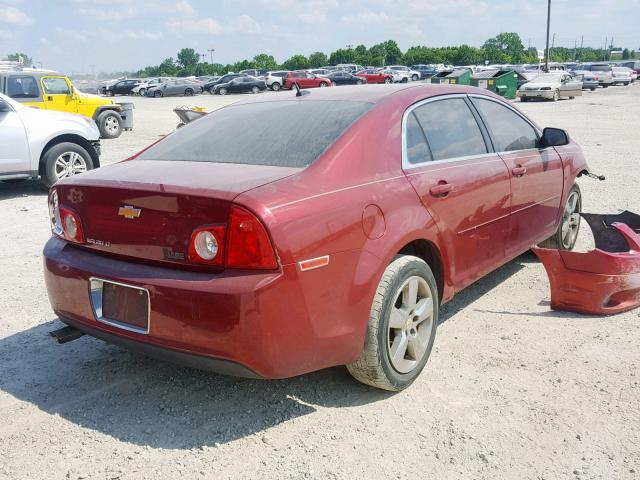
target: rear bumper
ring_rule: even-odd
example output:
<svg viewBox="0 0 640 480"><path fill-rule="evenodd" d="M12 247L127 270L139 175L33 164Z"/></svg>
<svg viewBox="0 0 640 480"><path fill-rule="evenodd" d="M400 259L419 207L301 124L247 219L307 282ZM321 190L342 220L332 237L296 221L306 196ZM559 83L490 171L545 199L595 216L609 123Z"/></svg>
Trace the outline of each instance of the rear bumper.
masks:
<svg viewBox="0 0 640 480"><path fill-rule="evenodd" d="M517 92L517 97L535 98L552 99L554 95L554 90L544 91L535 90L529 91L525 91L521 90Z"/></svg>
<svg viewBox="0 0 640 480"><path fill-rule="evenodd" d="M44 249L44 267L45 281L52 308L62 321L98 338L142 351L147 354L197 367L236 375L269 378L285 378L332 366L349 363L357 358L363 346L363 332L355 318L362 313L365 301L355 302L347 296L339 294L344 287L336 278L336 272L341 273L345 282L353 282L349 272L354 269L360 255L351 252L337 256L333 272L330 267L307 273L300 273L295 265L284 266L278 271L263 272L228 270L221 273L205 273L125 261L86 250L54 237L49 240ZM97 320L92 305L89 282L92 277L143 288L149 291L150 309L148 334L129 331ZM328 297L336 300L327 302Z"/></svg>

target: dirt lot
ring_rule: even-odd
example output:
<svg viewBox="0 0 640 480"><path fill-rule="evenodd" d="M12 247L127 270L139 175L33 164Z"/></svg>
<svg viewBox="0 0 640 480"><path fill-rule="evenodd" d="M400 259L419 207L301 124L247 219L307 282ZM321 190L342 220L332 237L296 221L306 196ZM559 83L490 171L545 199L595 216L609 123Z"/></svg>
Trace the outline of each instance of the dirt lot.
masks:
<svg viewBox="0 0 640 480"><path fill-rule="evenodd" d="M50 309L41 275L41 249L50 234L47 218L46 193L35 184L0 185L0 388L0 479L12 479L339 478L399 478L620 479L640 477L640 311L600 319L550 311L548 285L542 266L530 255L524 255L475 284L445 306L433 353L424 373L409 390L395 395L359 385L340 367L284 381L252 381L208 374L144 358L87 337L63 346L55 345L47 332L61 326ZM612 212L626 208L638 211L640 85L599 90L572 101L522 104L522 108L542 125L564 127L581 143L593 170L607 175L607 182L581 180L585 211ZM216 106L238 98L201 96L190 99L136 99L136 129L117 140L104 142L104 163L122 159L174 127L177 119L170 107L182 104Z"/></svg>

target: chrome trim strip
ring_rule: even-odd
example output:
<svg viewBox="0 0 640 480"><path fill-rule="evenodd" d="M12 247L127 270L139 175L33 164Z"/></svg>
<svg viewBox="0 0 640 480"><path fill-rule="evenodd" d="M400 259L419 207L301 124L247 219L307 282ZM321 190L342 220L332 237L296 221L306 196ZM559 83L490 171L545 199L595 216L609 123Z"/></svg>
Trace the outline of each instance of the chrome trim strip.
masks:
<svg viewBox="0 0 640 480"><path fill-rule="evenodd" d="M471 93L467 96L474 98L478 98L491 101L507 108L523 119L527 123L537 132L539 137L543 134L536 125L535 125L518 110L510 104L488 96L475 93Z"/></svg>
<svg viewBox="0 0 640 480"><path fill-rule="evenodd" d="M141 287L114 281L102 279L94 277L89 277L89 291L91 304L95 319L99 322L103 323L125 330L142 334L148 334L150 329L150 294L148 289ZM131 288L145 292L147 296L147 329L139 328L133 325L125 324L121 322L103 317L102 312L102 296L104 283L106 283Z"/></svg>

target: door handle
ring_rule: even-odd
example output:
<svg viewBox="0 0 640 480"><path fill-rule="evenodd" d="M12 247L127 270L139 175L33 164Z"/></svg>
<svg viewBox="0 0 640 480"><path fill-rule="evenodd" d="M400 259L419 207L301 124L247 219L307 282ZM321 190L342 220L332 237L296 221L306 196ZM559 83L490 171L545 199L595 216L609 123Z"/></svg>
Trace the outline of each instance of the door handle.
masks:
<svg viewBox="0 0 640 480"><path fill-rule="evenodd" d="M513 176L519 177L524 175L527 172L526 167L525 167L518 165L512 169L512 172Z"/></svg>
<svg viewBox="0 0 640 480"><path fill-rule="evenodd" d="M52 96L48 96L47 99L48 101L52 101L53 100Z"/></svg>
<svg viewBox="0 0 640 480"><path fill-rule="evenodd" d="M455 185L444 182L442 182L430 188L430 194L434 196L440 196L440 197L448 195L454 188L454 186Z"/></svg>

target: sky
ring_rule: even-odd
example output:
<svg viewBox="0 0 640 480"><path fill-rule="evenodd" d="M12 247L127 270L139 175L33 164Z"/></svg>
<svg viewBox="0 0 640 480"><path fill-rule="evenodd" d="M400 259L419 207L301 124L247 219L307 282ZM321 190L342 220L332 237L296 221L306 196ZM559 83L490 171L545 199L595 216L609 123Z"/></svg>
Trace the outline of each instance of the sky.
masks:
<svg viewBox="0 0 640 480"><path fill-rule="evenodd" d="M486 39L504 31L515 31L522 37L524 45L544 48L547 2L543 0L355 0L349 1L327 0L0 0L0 58L17 51L24 52L46 67L72 74L97 72L134 71L148 65L156 65L185 46L212 57L208 49L214 49L213 62L227 64L263 53L271 54L280 62L295 54L307 54L319 50L327 53L347 45L371 45L390 39L396 40L403 51L414 45L440 46L466 44L480 46ZM571 47L584 36L584 46L603 47L606 37L614 39L615 45L640 50L640 0L553 0L551 32L556 34L555 45Z"/></svg>

